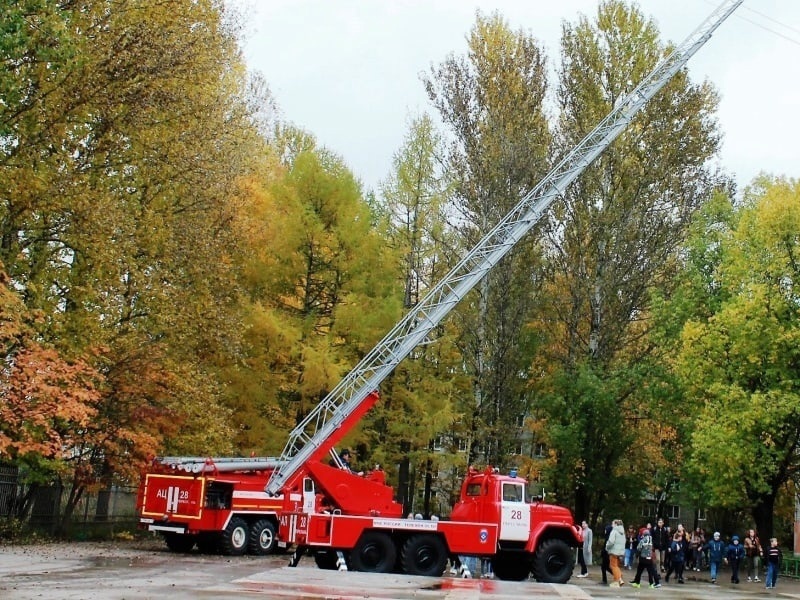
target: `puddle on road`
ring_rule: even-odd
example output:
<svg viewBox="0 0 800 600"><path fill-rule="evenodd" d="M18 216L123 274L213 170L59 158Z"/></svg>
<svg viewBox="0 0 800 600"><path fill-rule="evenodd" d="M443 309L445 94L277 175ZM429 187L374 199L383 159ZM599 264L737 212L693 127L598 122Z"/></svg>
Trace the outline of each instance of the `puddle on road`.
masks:
<svg viewBox="0 0 800 600"><path fill-rule="evenodd" d="M438 582L418 588L421 590L434 591L473 590L490 593L496 591L498 583L492 580L474 579L452 578L446 578Z"/></svg>
<svg viewBox="0 0 800 600"><path fill-rule="evenodd" d="M100 568L115 568L138 567L142 567L149 566L149 563L142 557L91 557L88 562L91 567Z"/></svg>

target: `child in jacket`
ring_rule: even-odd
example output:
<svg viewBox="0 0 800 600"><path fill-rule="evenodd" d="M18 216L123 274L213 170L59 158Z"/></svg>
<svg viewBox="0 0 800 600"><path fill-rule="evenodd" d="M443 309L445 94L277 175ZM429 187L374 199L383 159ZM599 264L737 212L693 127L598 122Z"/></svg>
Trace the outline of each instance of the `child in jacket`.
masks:
<svg viewBox="0 0 800 600"><path fill-rule="evenodd" d="M743 559L745 555L744 547L739 542L739 537L734 535L728 548L727 553L727 560L731 568L732 573L731 578L731 582L735 584L739 584L739 570Z"/></svg>
<svg viewBox="0 0 800 600"><path fill-rule="evenodd" d="M679 584L684 584L683 576L685 557L686 543L685 538L682 532L679 531L674 534L670 549L671 560L670 565L666 573L665 580L668 583L671 574L674 572Z"/></svg>
<svg viewBox="0 0 800 600"><path fill-rule="evenodd" d="M727 553L727 546L720 536L720 532L714 532L713 537L708 543L706 547L708 551L709 557L711 584L715 584L717 580L717 574L720 566Z"/></svg>
<svg viewBox="0 0 800 600"><path fill-rule="evenodd" d="M782 561L782 553L778 545L778 540L775 538L770 538L770 546L765 553L767 562L767 569L766 588L771 589L775 588Z"/></svg>

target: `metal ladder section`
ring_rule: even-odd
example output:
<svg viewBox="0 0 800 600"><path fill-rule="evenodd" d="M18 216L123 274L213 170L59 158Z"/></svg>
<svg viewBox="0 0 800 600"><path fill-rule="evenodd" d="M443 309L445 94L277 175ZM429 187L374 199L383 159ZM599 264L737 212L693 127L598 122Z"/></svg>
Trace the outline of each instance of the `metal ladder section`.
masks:
<svg viewBox="0 0 800 600"><path fill-rule="evenodd" d="M337 385L291 433L280 458L286 462L273 473L265 489L268 494L277 495L290 477L313 455L315 451L392 371L448 314L464 297L539 220L547 209L566 189L619 135L643 106L678 72L743 0L728 0L719 5L699 27L670 54L579 143L437 284L424 297Z"/></svg>
<svg viewBox="0 0 800 600"><path fill-rule="evenodd" d="M285 464L277 458L271 457L206 457L174 456L172 457L156 457L153 462L176 471L194 474L218 472L253 471L273 470Z"/></svg>

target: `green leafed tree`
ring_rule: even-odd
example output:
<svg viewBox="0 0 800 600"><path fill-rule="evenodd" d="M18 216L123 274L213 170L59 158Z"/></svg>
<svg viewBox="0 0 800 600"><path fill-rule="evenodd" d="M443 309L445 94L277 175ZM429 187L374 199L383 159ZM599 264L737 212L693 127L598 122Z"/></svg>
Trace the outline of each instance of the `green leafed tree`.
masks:
<svg viewBox="0 0 800 600"><path fill-rule="evenodd" d="M696 407L697 417L692 433L688 466L695 485L703 490L712 506L749 508L762 537L771 536L777 498L790 482L795 484L800 470L800 389L798 385L800 325L800 187L796 181L761 179L747 194L744 203L727 222L727 227L705 242L707 254L714 257L707 280L713 284L714 294L694 294L695 313L686 321L681 332L679 350L675 364L682 379L690 406Z"/></svg>
<svg viewBox="0 0 800 600"><path fill-rule="evenodd" d="M549 215L547 267L541 305L534 323L547 339L544 352L537 358L537 370L545 376L533 382L542 399L540 409L551 444L550 484L562 501L573 501L579 519L593 515L611 497L636 501L643 482L650 488L653 472L634 469L628 459L643 451L637 444L661 446L659 440L639 433L659 429L650 401L664 396L648 388L647 360L656 349L649 340L650 299L655 290L671 288L679 266L676 256L692 214L708 197L717 180L707 164L718 148L719 136L714 115L718 98L709 83L693 84L684 69L642 110L624 132L576 181ZM558 153L567 152L593 128L655 65L670 48L659 40L657 26L634 5L618 0L601 1L594 19L584 18L563 25L558 97L560 111L556 143ZM571 418L575 407L588 416L577 423ZM591 374L592 386L585 385L586 374Z"/></svg>
<svg viewBox="0 0 800 600"><path fill-rule="evenodd" d="M441 116L451 141L447 151L447 172L451 181L448 214L459 239L450 259L454 261L488 232L546 172L551 138L543 104L546 88L545 58L535 39L526 31L512 31L499 14L479 15L468 37L467 55L451 56L431 71L425 82L428 95ZM534 275L541 254L533 236L520 243L484 280L457 310L458 345L472 383L472 394L464 394L456 410L465 415L470 446L469 460L485 461L504 468L511 462L521 434L520 421L528 410L527 375L531 359L530 333L526 326L531 316Z"/></svg>

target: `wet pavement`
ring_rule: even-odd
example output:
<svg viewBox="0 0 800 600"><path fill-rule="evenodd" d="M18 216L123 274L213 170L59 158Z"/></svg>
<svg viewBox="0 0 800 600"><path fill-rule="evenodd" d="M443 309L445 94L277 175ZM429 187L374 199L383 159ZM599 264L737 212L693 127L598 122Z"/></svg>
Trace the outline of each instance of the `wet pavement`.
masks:
<svg viewBox="0 0 800 600"><path fill-rule="evenodd" d="M712 585L704 573L693 573L683 585L672 582L659 589L634 588L629 585L618 588L601 585L599 570L595 566L586 579L574 578L566 585L500 581L489 579L460 579L449 575L438 578L319 570L310 558L304 558L297 568L286 567L288 556L254 557L230 557L169 553L157 540L146 544L75 543L32 546L0 546L0 598L5 600L52 599L65 600L182 599L241 598L266 599L341 599L402 600L415 598L453 600L499 600L527 598L582 599L598 598L675 599L732 599L741 600L779 598L800 600L800 582L780 577L777 590L765 590L763 582L734 585L728 582L723 571L720 585ZM632 579L632 572L626 571L626 580Z"/></svg>
<svg viewBox="0 0 800 600"><path fill-rule="evenodd" d="M533 582L511 582L482 579L462 579L451 577L434 578L388 574L342 573L332 571L308 570L300 567L294 570L286 568L233 582L233 586L256 596L263 594L271 598L355 599L368 598L372 600L401 600L421 598L457 600L498 600L526 598L537 598L588 599L593 597L577 585L538 584ZM218 587L219 592L228 591Z"/></svg>
<svg viewBox="0 0 800 600"><path fill-rule="evenodd" d="M707 579L686 580L686 584L670 583L656 590L645 586L638 589L627 584L621 587L604 586L599 582L600 576L583 579L574 578L566 585L500 581L484 579L460 579L453 577L431 578L313 570L308 571L301 566L296 569L285 568L261 573L232 582L232 586L257 597L325 599L330 598L354 599L363 598L382 600L403 600L413 598L423 598L455 600L502 600L526 598L590 599L595 598L639 598L704 599L735 599L740 600L776 598L800 598L800 583L783 579L776 590L766 590L763 583L712 585ZM218 592L227 592L233 589L216 588Z"/></svg>

